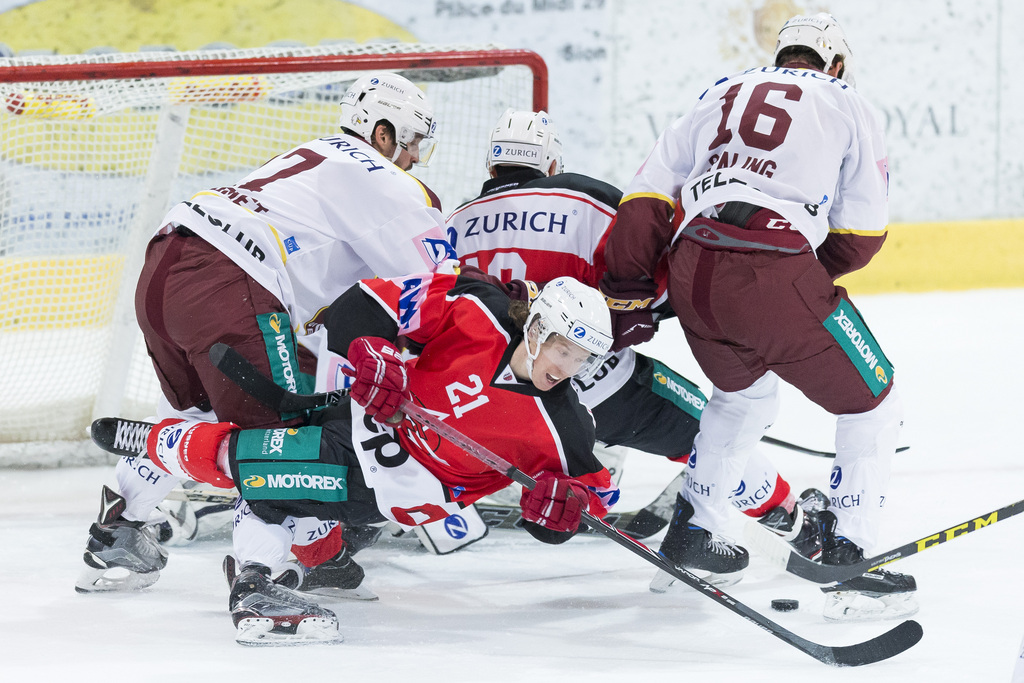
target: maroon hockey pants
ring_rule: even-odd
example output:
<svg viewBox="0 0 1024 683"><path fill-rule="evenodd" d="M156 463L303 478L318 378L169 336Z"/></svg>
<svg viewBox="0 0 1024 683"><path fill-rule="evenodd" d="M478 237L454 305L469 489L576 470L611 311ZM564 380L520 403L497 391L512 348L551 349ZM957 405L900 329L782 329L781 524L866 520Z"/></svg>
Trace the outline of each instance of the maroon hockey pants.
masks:
<svg viewBox="0 0 1024 683"><path fill-rule="evenodd" d="M272 376L263 335L256 320L256 315L286 311L281 302L223 254L201 238L172 232L155 236L149 243L135 298L136 314L165 397L178 411L194 407L214 410L220 420L233 422L245 428L270 428L284 425L276 412L246 394L214 367L207 356L213 343L224 342L234 347L266 375ZM302 372L315 374L315 356L308 350L298 345L299 364ZM302 420L290 420L288 426Z"/></svg>
<svg viewBox="0 0 1024 683"><path fill-rule="evenodd" d="M805 394L809 399L832 414L852 414L866 412L879 404L888 394L891 384L876 398L842 347L823 324L844 297L849 302L845 289L836 286L812 253L786 255L773 251L739 252L708 249L686 239L680 239L669 254L669 299L683 329L695 359L716 388L731 392L745 389L770 370Z"/></svg>

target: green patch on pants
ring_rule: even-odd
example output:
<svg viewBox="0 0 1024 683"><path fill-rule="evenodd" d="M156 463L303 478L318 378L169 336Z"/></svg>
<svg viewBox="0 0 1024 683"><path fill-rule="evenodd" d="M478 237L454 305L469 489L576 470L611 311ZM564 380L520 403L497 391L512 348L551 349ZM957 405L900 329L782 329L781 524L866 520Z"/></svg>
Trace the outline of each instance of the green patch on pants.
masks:
<svg viewBox="0 0 1024 683"><path fill-rule="evenodd" d="M697 386L656 359L652 359L654 365L653 370L652 390L658 395L668 400L692 417L699 420L702 412L708 400Z"/></svg>
<svg viewBox="0 0 1024 683"><path fill-rule="evenodd" d="M331 503L347 501L347 466L302 462L239 462L239 491L243 499L251 501L256 500L287 500L306 499L320 502Z"/></svg>
<svg viewBox="0 0 1024 683"><path fill-rule="evenodd" d="M311 393L314 387L314 378L301 372L298 357L295 339L290 324L289 316L282 312L257 315L257 322L262 332L273 380L278 385L292 392L305 394ZM283 413L280 418L287 420L298 416L302 413Z"/></svg>
<svg viewBox="0 0 1024 683"><path fill-rule="evenodd" d="M299 428L246 429L239 432L236 443L235 454L236 461L271 459L293 461L319 461L320 446L323 428L309 426Z"/></svg>
<svg viewBox="0 0 1024 683"><path fill-rule="evenodd" d="M822 323L837 341L853 363L874 396L879 396L893 378L893 368L883 353L867 326L851 304L845 300L841 300L836 310Z"/></svg>

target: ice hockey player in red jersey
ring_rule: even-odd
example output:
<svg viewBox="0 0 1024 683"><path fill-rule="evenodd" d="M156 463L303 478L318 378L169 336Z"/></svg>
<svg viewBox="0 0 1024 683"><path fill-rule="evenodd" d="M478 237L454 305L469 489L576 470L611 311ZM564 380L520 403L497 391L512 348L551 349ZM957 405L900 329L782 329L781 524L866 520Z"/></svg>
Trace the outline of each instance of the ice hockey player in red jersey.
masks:
<svg viewBox="0 0 1024 683"><path fill-rule="evenodd" d="M286 529L291 518L311 516L356 525L391 520L407 526L442 520L483 496L505 488L511 480L431 431L404 418L398 407L407 398L538 480L536 489L523 491L521 502L526 530L541 541L560 544L576 534L583 509L602 517L619 496L608 472L594 455L594 421L566 380L594 372L612 343L609 311L600 292L568 277L550 281L531 304L511 300L501 286L454 275L429 274L404 278L364 280L340 297L326 313L330 350L346 356L354 368L351 401L317 412L313 424L304 427L242 430L229 423L165 420L151 430L147 446L150 457L178 475L214 484L235 482L252 515ZM241 567L231 591L231 606L240 641L331 639L338 629L333 613L266 579L272 565L286 555L291 539L281 538L277 548L264 547L249 557L240 557ZM404 362L398 343L415 352L415 362Z"/></svg>
<svg viewBox="0 0 1024 683"><path fill-rule="evenodd" d="M892 367L843 288L834 284L835 278L865 266L886 237L888 170L882 127L868 102L853 89L849 74L851 52L842 29L830 14L792 17L780 30L773 66L756 67L715 82L661 137L625 192L605 253L611 282L620 288L652 286L661 253L670 250L668 296L696 359L715 389L703 414L676 523L662 545L663 554L684 558L721 526L728 509L728 493L740 479L744 465L778 412L778 383L781 378L836 417L836 460L830 477L828 508L820 512L823 563L845 565L862 559L863 549L876 545L891 465L902 423L902 406L894 385ZM914 578L880 569L827 589L826 619L902 616L916 611Z"/></svg>
<svg viewBox="0 0 1024 683"><path fill-rule="evenodd" d="M543 283L566 274L597 288L605 273L604 245L622 194L610 184L581 174L562 172L562 147L552 118L545 112L509 110L500 117L490 135L486 164L491 179L485 181L479 196L454 210L447 219L448 239L458 253L465 272L474 266L508 284L524 297L530 288L519 281ZM690 454L706 398L697 386L665 364L626 346L606 356L599 371L590 380L572 380L581 400L595 415L597 440L605 445L620 445L686 462ZM807 556L815 555L821 544L813 510L805 516L789 485L767 458L759 453L750 458L740 484L732 488L731 504L746 515L760 520ZM710 552L704 557L688 557L685 567L720 585L738 581L742 567L720 567L717 556ZM651 306L661 319L673 315L666 300L664 278L660 276L661 286L650 289ZM673 579L660 571L651 588L660 592ZM807 492L800 497L809 505L819 499ZM737 549L737 559L744 560L746 555Z"/></svg>
<svg viewBox="0 0 1024 683"><path fill-rule="evenodd" d="M136 294L136 312L163 394L157 415L211 421L225 420L248 428L303 425L305 415L279 415L228 382L208 360L208 351L215 342L227 341L257 367L289 390L311 391L325 309L360 278L433 271L454 255L444 238L443 218L436 195L404 170L427 162L433 147L435 127L432 105L418 87L397 74L377 73L358 78L341 100L340 131L286 151L233 185L205 190L172 208L149 243ZM104 487L100 517L90 530L84 571L75 588L83 592L134 589L154 583L168 556L143 526L153 510L180 481L153 468L143 459L121 459L116 468L118 492ZM314 543L295 547L306 566L319 565L322 577L307 577L306 588L320 583L337 564L346 565L338 527L313 520Z"/></svg>

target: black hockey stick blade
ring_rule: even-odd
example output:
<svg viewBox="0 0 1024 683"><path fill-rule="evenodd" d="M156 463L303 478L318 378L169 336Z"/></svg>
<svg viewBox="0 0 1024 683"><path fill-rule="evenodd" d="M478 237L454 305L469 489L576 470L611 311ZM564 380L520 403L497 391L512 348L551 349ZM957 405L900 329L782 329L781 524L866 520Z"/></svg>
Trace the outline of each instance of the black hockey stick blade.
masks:
<svg viewBox="0 0 1024 683"><path fill-rule="evenodd" d="M810 449L793 443L765 435L760 440L766 443L804 454L828 458L836 458L835 452ZM903 446L896 449L897 453L908 450L909 446Z"/></svg>
<svg viewBox="0 0 1024 683"><path fill-rule="evenodd" d="M883 660L899 654L920 641L923 631L917 621L907 621L882 634L862 643L845 646L826 646L804 639L736 600L684 568L677 566L639 541L614 528L602 520L584 511L583 520L589 527L669 574L771 634L821 662L836 666L858 666ZM536 485L534 480L503 458L484 447L441 420L429 411L405 399L401 407L407 416L463 449L467 453L530 490Z"/></svg>
<svg viewBox="0 0 1024 683"><path fill-rule="evenodd" d="M817 584L831 584L844 581L975 531L1024 512L1024 499L908 543L855 564L839 566L823 565L802 556L787 545L783 546L776 535L755 522L748 523L748 540L766 554L767 558L790 573Z"/></svg>
<svg viewBox="0 0 1024 683"><path fill-rule="evenodd" d="M147 455L146 443L150 430L154 425L148 422L136 421L112 417L95 419L91 424L89 432L91 441L103 450L124 457L137 457Z"/></svg>
<svg viewBox="0 0 1024 683"><path fill-rule="evenodd" d="M251 396L280 413L292 413L315 409L337 404L346 393L345 391L336 391L312 394L299 394L289 391L264 375L235 349L226 344L218 342L211 347L209 355L212 364L244 391Z"/></svg>

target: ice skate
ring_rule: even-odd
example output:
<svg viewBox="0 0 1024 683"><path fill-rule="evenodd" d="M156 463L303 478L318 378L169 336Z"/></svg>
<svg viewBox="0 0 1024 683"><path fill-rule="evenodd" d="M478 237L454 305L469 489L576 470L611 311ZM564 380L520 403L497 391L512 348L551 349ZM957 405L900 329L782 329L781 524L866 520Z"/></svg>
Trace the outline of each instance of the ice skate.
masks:
<svg viewBox="0 0 1024 683"><path fill-rule="evenodd" d="M818 516L821 511L827 508L828 502L824 494L816 489L807 489L794 505L792 513L788 512L781 506L775 507L758 520L759 524L775 534L803 556L813 560L818 559L821 553L821 532Z"/></svg>
<svg viewBox="0 0 1024 683"><path fill-rule="evenodd" d="M777 506L756 521L752 520L745 526L744 533L745 539L751 548L766 556L776 564L784 566L790 551L794 550L808 559L819 560L821 552L821 530L818 516L828 505L828 499L821 491L812 488L804 491L794 505L792 513L788 512L781 506Z"/></svg>
<svg viewBox="0 0 1024 683"><path fill-rule="evenodd" d="M285 646L315 644L333 644L343 641L338 629L338 621L334 613L308 600L296 592L272 581L269 568L259 564L249 564L242 567L233 582L229 598L229 606L236 629L236 642L249 646Z"/></svg>
<svg viewBox="0 0 1024 683"><path fill-rule="evenodd" d="M86 567L77 580L75 590L82 593L138 590L150 586L158 580L160 569L166 566L167 552L158 543L151 528L145 526L143 522L126 520L121 517L126 505L125 499L105 485L101 494L101 507L98 521L91 525L86 549L83 557Z"/></svg>
<svg viewBox="0 0 1024 683"><path fill-rule="evenodd" d="M823 615L827 621L859 621L901 618L915 614L919 608L916 598L916 581L912 576L880 569L875 570L834 585L820 588L827 595ZM836 517L831 511L825 510L819 514L822 537L821 563L829 565L848 565L864 560L862 549L847 538L836 534Z"/></svg>
<svg viewBox="0 0 1024 683"><path fill-rule="evenodd" d="M694 512L692 505L677 493L676 505L671 524L659 550L660 554L677 565L702 576L705 581L721 587L733 585L742 578L742 573L749 563L749 555L745 549L702 528L688 523ZM674 577L660 570L650 584L650 591L663 594L675 581Z"/></svg>
<svg viewBox="0 0 1024 683"><path fill-rule="evenodd" d="M295 559L270 570L271 581L280 586L305 593L312 593L336 599L364 600L369 601L377 600L378 596L371 590L363 585L364 569L352 560L347 546L343 546L341 552L333 558L309 569ZM233 586L238 570L238 561L233 556L229 555L224 558L222 567L229 586Z"/></svg>
<svg viewBox="0 0 1024 683"><path fill-rule="evenodd" d="M302 592L307 592L338 599L377 600L378 596L371 590L363 585L365 573L362 567L353 560L348 545L344 545L338 555L323 563L305 570L305 574L298 588Z"/></svg>

